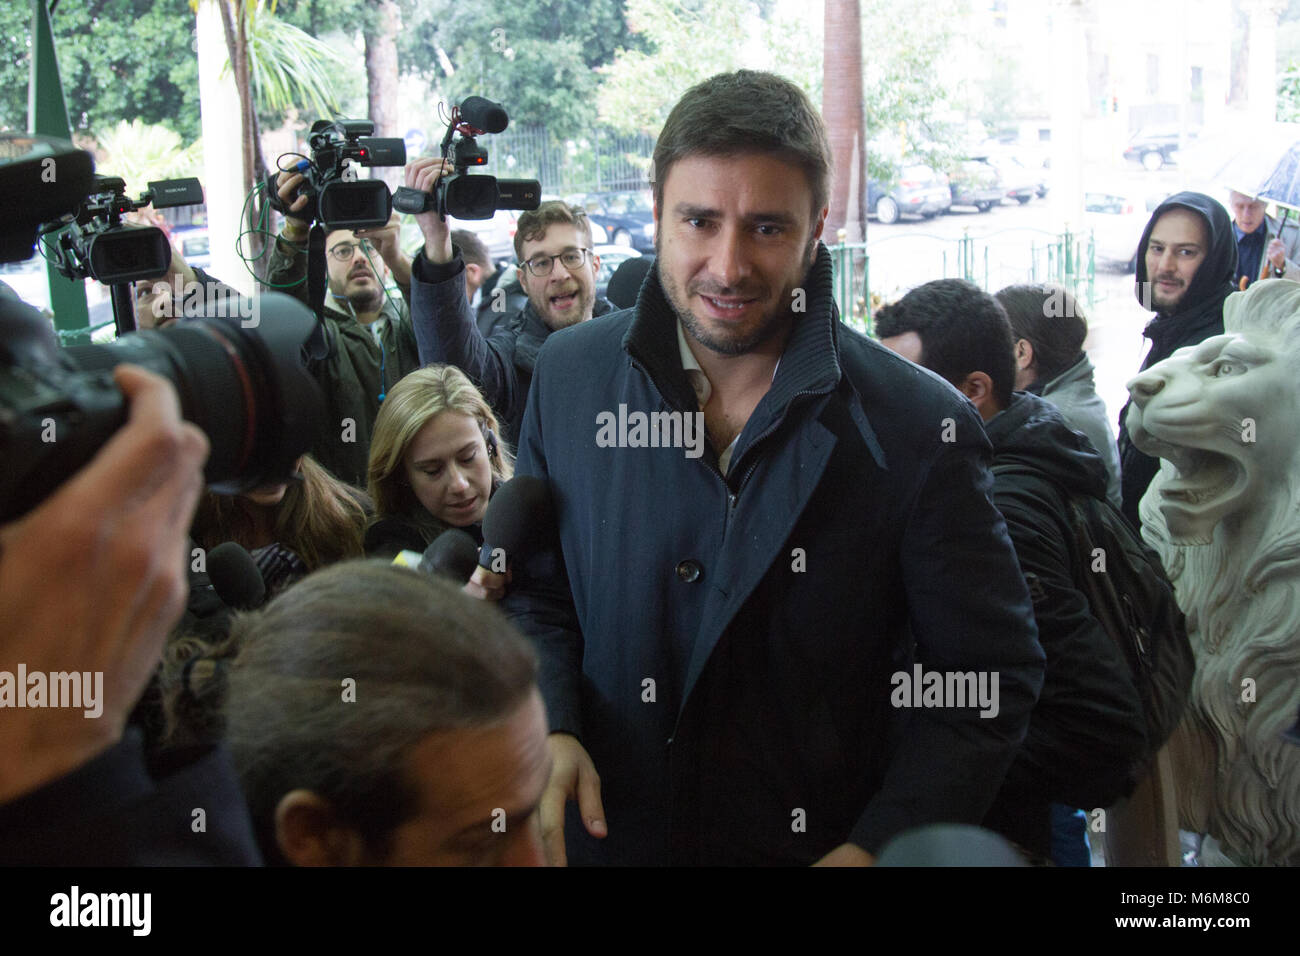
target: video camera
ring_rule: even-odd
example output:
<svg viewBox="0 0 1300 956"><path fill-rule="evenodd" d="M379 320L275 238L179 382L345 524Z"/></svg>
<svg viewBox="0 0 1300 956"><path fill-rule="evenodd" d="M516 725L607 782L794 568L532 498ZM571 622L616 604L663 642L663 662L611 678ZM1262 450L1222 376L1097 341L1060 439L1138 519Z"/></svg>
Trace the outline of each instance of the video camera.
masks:
<svg viewBox="0 0 1300 956"><path fill-rule="evenodd" d="M191 178L149 182L147 191L136 202L128 198L123 179L95 175L93 184L70 224L65 217L43 225L40 231L48 234L62 231L57 243L49 249L49 258L61 274L72 280L92 278L108 286L166 275L171 261L171 247L164 233L158 228L121 223L122 215L152 205L155 209L204 203L203 191L197 178Z"/></svg>
<svg viewBox="0 0 1300 956"><path fill-rule="evenodd" d="M502 105L478 96L470 96L453 110L441 147L441 157L453 163L457 172L439 179L432 194L404 186L398 189L393 205L400 213L417 214L436 209L440 215L469 220L490 219L498 209L535 210L540 204L540 183L536 180L499 179L489 175L473 175L467 172L471 167L487 165L488 155L486 148L479 146L475 138L485 133L500 133L508 126L508 116Z"/></svg>
<svg viewBox="0 0 1300 956"><path fill-rule="evenodd" d="M406 165L405 145L403 139L373 137L374 123L368 120L320 120L313 124L308 140L312 155L298 163L294 170L303 173L306 181L298 188L297 195L310 197L304 209L291 213L278 196L277 173L268 174L267 190L272 206L282 213L311 222L319 221L328 229L380 228L388 223L393 207L392 196L386 183L380 180L356 180L348 163L353 161L364 167Z"/></svg>
<svg viewBox="0 0 1300 956"><path fill-rule="evenodd" d="M58 349L49 320L0 283L0 462L0 523L24 514L88 462L127 418L126 400L111 378L111 368L125 362L141 365L167 378L177 390L183 416L205 432L211 447L204 476L212 490L230 494L287 479L298 456L307 450L323 418L324 400L304 361L318 325L306 307L281 293L261 296L258 328L244 328L238 319L196 318L164 330L126 334L113 344ZM95 180L91 156L63 140L0 132L0 196L22 196L12 216L0 221L0 263L29 259L38 234L65 227L75 214L85 250L78 267L117 277L117 288L127 288L125 276L140 268L137 256L154 255L148 268L158 265L157 246L127 229L128 238L115 238L111 228L92 229L90 223L119 216L127 204L116 181ZM155 202L164 192L180 203L189 201L189 192L151 183ZM105 194L118 198L101 204Z"/></svg>

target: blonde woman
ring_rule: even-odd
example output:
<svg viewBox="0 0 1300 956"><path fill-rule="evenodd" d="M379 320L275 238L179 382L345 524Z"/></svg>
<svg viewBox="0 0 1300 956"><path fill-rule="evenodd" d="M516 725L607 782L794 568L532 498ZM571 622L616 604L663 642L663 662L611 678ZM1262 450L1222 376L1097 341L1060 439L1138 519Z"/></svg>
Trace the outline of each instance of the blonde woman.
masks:
<svg viewBox="0 0 1300 956"><path fill-rule="evenodd" d="M370 447L368 488L375 505L376 518L365 537L369 554L386 556L402 549L422 550L444 531L453 527L465 529L480 545L483 539L480 525L492 492L513 474L513 458L497 436L498 424L493 411L466 375L455 366L433 365L408 374L390 391L376 420Z"/></svg>

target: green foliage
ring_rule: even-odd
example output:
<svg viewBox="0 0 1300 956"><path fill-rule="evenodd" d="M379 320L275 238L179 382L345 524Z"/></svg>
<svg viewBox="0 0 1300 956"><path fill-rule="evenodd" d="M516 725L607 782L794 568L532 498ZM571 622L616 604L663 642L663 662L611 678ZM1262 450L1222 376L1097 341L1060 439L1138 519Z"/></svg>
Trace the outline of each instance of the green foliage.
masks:
<svg viewBox="0 0 1300 956"><path fill-rule="evenodd" d="M131 122L123 121L108 129L96 131L98 154L97 167L109 174L121 177L132 195L142 192L150 181L202 175L202 141L198 140L185 149L178 133L164 126L147 124L137 119Z"/></svg>
<svg viewBox="0 0 1300 956"><path fill-rule="evenodd" d="M864 71L865 134L872 147L868 152L869 176L887 182L894 180L896 161L914 156L940 168L950 168L955 160L956 138L954 129L943 118L949 104L949 93L937 79L941 63L953 38L954 25L965 6L960 0L951 0L927 9L925 16L908 16L889 0L862 0Z"/></svg>
<svg viewBox="0 0 1300 956"><path fill-rule="evenodd" d="M292 108L323 115L336 115L339 109L339 98L335 88L335 78L344 65L342 57L327 44L274 14L263 0L246 8L250 83L258 110L282 113Z"/></svg>
<svg viewBox="0 0 1300 956"><path fill-rule="evenodd" d="M800 84L815 102L820 102L822 49L820 17L763 20L764 12L775 18L771 3L761 6L749 0L627 0L628 26L646 39L647 50L622 50L612 65L606 68L598 99L601 120L620 131L657 133L677 99L691 86L717 73L746 67L773 70Z"/></svg>
<svg viewBox="0 0 1300 956"><path fill-rule="evenodd" d="M1300 122L1300 64L1293 60L1288 67L1278 78L1276 109L1276 120L1283 122Z"/></svg>
<svg viewBox="0 0 1300 956"><path fill-rule="evenodd" d="M187 0L62 0L53 16L54 38L73 131L103 128L125 117L142 117L146 123L161 123L177 131L186 142L199 137L197 61L194 51L194 17ZM0 59L0 127L27 129L27 95L31 66L30 51L31 5L30 0L11 0L0 5L0 38L10 55Z"/></svg>

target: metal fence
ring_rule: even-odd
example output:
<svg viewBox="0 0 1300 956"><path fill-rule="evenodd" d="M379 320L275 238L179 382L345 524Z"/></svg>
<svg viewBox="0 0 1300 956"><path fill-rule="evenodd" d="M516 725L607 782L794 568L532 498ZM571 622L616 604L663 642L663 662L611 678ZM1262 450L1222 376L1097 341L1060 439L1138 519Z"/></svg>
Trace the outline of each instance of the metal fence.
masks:
<svg viewBox="0 0 1300 956"><path fill-rule="evenodd" d="M905 289L936 278L963 278L990 292L1014 283L1044 283L1065 287L1086 308L1095 304L1095 243L1093 235L1067 232L1054 235L1036 230L1008 230L1003 232L1029 232L1028 236L1016 237L994 234L978 240L968 236L954 240L912 235L898 238L907 239L931 238L936 245L925 259L919 259L917 272L900 278L899 286ZM828 247L833 261L833 294L843 322L871 335L873 312L884 303L882 293L872 291L870 279L870 258L867 243L842 243Z"/></svg>
<svg viewBox="0 0 1300 956"><path fill-rule="evenodd" d="M571 140L558 140L543 126L520 125L483 140L489 151L489 162L484 171L503 178L537 178L544 194L563 194L648 189L648 172L656 138L648 135L622 135L599 127Z"/></svg>

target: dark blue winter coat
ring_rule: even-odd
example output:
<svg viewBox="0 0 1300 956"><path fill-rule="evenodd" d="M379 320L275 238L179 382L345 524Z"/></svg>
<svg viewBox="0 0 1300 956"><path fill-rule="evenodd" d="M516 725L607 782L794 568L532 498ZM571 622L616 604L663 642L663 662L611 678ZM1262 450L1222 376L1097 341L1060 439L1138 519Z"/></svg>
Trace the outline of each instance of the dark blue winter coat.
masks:
<svg viewBox="0 0 1300 956"><path fill-rule="evenodd" d="M726 478L711 447L692 459L679 448L598 447L598 414L699 410L680 361L674 314L653 269L634 307L552 334L538 356L522 431L517 471L551 479L561 555L549 575L518 574L504 607L542 652L541 686L552 728L579 736L601 776L609 836L597 842L582 829L571 804L565 830L570 862L709 864L804 864L849 840L872 852L904 829L935 821L980 822L1025 733L1044 670L1030 600L1002 519L990 501L989 443L975 409L945 382L839 323L832 298L830 255L822 246L806 281L808 313L798 318L772 383L739 437ZM998 672L998 715L980 718L978 708L902 708L891 705L894 672L911 672L914 661L928 671Z"/></svg>

